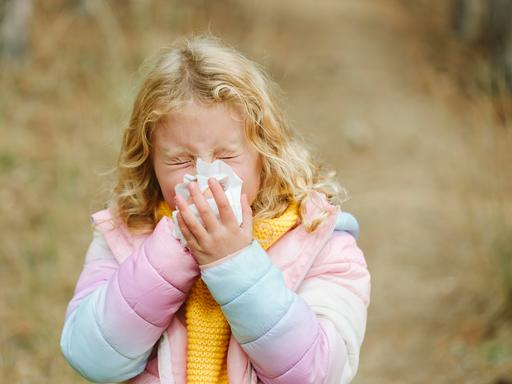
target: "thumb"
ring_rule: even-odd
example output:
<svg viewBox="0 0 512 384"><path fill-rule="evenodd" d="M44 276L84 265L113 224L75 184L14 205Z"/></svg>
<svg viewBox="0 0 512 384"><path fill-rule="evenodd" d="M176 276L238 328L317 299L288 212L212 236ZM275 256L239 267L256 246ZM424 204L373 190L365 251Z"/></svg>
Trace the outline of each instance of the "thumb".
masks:
<svg viewBox="0 0 512 384"><path fill-rule="evenodd" d="M242 216L242 221L241 228L250 228L251 232L252 230L252 226L253 222L252 211L250 204L248 202L247 196L246 194L242 194L241 198Z"/></svg>

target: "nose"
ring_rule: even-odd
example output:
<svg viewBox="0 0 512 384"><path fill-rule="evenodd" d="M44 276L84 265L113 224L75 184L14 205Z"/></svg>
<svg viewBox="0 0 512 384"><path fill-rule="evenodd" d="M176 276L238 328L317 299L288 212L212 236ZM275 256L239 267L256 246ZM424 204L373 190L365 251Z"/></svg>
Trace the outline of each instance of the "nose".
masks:
<svg viewBox="0 0 512 384"><path fill-rule="evenodd" d="M214 160L214 156L210 154L208 155L206 155L198 156L195 161L196 161L196 165L199 158L203 161L205 162L212 163Z"/></svg>
<svg viewBox="0 0 512 384"><path fill-rule="evenodd" d="M197 156L194 161L193 173L191 174L197 174L197 163L199 159L200 159L205 162L212 163L214 160L213 155L200 155L202 156Z"/></svg>
<svg viewBox="0 0 512 384"><path fill-rule="evenodd" d="M213 157L211 156L204 156L200 158L202 161L210 163L213 161ZM197 163L197 160L196 161Z"/></svg>

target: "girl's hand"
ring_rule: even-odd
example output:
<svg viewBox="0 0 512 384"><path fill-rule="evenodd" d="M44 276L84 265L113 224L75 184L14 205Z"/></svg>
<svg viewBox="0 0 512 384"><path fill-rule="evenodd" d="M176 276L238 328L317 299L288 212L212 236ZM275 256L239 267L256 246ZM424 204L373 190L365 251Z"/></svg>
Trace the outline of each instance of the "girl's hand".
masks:
<svg viewBox="0 0 512 384"><path fill-rule="evenodd" d="M252 240L252 211L245 194L242 194L241 204L242 208L242 225L238 223L223 189L216 179L210 178L208 182L211 191L219 210L220 221L216 216L199 190L197 183L193 182L188 186L191 197L204 223L204 227L188 207L187 203L179 196L175 197L176 206L180 209L177 216L179 226L187 242L187 246L196 260L200 265L213 262L239 250L250 244Z"/></svg>

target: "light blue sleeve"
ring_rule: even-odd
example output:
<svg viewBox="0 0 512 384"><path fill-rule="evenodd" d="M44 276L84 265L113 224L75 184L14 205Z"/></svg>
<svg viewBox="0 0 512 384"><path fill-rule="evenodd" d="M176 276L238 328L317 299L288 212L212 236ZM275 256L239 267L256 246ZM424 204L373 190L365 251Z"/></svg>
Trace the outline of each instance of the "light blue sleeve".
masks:
<svg viewBox="0 0 512 384"><path fill-rule="evenodd" d="M286 287L281 271L273 265L270 258L255 239L250 245L245 248L237 255L221 263L202 270L201 274L204 281L215 299L220 305L229 322L234 335L241 344L253 341L264 334L283 317L297 299L297 295ZM359 225L354 216L347 212L339 212L336 218L335 231L345 231L357 238L359 234Z"/></svg>
<svg viewBox="0 0 512 384"><path fill-rule="evenodd" d="M273 265L270 259L255 239L249 246L244 249L237 255L217 265L202 270L202 277L216 301L220 304L222 310L229 322L234 336L241 344L251 342L263 335L279 321L289 309L295 299L295 294L286 287L281 271Z"/></svg>
<svg viewBox="0 0 512 384"><path fill-rule="evenodd" d="M324 381L329 363L330 346L342 341L329 340L324 327L333 327L328 319L322 326L314 312L304 299L287 287L282 272L272 263L270 258L257 241L253 242L233 257L201 270L201 276L214 298L220 306L230 326L233 335L247 354L261 381L267 384L288 384L300 382L316 383ZM359 232L358 222L350 213L338 213L335 230L346 231L356 238Z"/></svg>
<svg viewBox="0 0 512 384"><path fill-rule="evenodd" d="M144 369L151 350L136 358L132 358L125 356L112 347L103 334L96 315L96 304L105 301L106 285L102 285L86 297L80 304L66 319L63 330L60 343L62 352L72 367L82 376L88 380L100 383L122 382L141 373Z"/></svg>
<svg viewBox="0 0 512 384"><path fill-rule="evenodd" d="M202 276L212 295L219 304L231 328L233 335L250 358L251 362L258 372L258 377L265 383L297 383L296 378L313 374L313 382L321 382L321 374L312 373L312 366L319 367L318 372L325 372L324 366L327 362L323 334L315 314L303 299L286 286L282 272L271 261L269 257L257 241L253 241L250 245L231 258L202 270ZM310 364L318 355L317 363Z"/></svg>

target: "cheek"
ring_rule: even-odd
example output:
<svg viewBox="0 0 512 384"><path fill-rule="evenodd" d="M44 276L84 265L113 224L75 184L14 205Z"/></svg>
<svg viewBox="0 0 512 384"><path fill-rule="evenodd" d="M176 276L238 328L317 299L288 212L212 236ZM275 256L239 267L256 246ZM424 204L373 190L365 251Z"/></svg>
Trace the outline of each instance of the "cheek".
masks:
<svg viewBox="0 0 512 384"><path fill-rule="evenodd" d="M252 205L252 204L256 198L257 195L259 190L259 180L255 179L251 179L247 182L243 184L242 192L246 194L248 199L249 204Z"/></svg>
<svg viewBox="0 0 512 384"><path fill-rule="evenodd" d="M164 172L157 175L157 178L164 198L172 210L176 209L175 208L174 204L175 186L178 184L182 183L184 175L191 172L186 170L185 170L183 171L169 172Z"/></svg>
<svg viewBox="0 0 512 384"><path fill-rule="evenodd" d="M238 176L243 180L242 191L244 193L248 196L249 203L253 204L252 203L256 197L260 186L260 176L261 170L258 166L258 164L254 164L249 167L245 166L237 167L233 167Z"/></svg>

